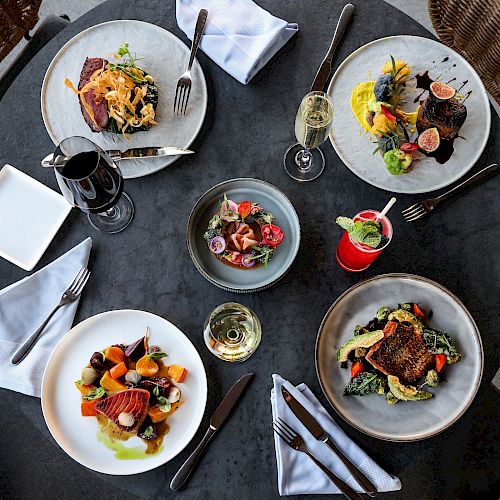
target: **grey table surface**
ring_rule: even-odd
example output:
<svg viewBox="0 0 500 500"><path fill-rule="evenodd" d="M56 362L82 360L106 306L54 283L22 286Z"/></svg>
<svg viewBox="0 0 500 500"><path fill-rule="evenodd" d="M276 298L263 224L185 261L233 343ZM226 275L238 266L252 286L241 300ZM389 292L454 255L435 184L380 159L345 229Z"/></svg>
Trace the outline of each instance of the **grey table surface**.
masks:
<svg viewBox="0 0 500 500"><path fill-rule="evenodd" d="M341 427L379 463L402 480L403 489L386 497L418 499L497 498L499 490L499 396L489 384L497 369L499 259L495 224L498 220L498 177L479 187L421 225L405 225L398 212L419 198L400 194L392 216L395 233L393 243L370 269L360 274L347 274L336 264L334 248L341 233L333 221L338 214L352 214L361 208L381 208L389 194L364 183L346 169L328 144L323 146L328 166L320 179L304 186L286 177L281 164L283 152L293 140L293 121L297 106L306 91L327 48L342 1L260 0L260 4L282 18L300 23L300 31L247 87L240 85L200 52L199 59L209 83L210 103L206 121L194 148L197 154L149 177L126 182L126 190L135 201L136 215L130 228L115 236L94 233L83 214L74 209L37 266L37 270L91 234L93 239L92 276L74 322L106 310L126 308L144 309L168 318L188 335L203 358L209 381L209 395L205 416L195 439L176 459L156 470L136 476L114 477L93 473L70 459L54 442L43 420L39 400L1 389L0 486L3 498L172 498L168 483L177 469L193 449L208 424L209 416L226 390L244 371L255 371L256 379L235 413L212 444L187 489L177 496L188 499L277 499L275 455L270 426L271 373L278 373L295 383L306 382L328 408L317 381L314 364L315 337L324 312L340 293L361 279L387 272L410 272L436 280L458 295L471 311L481 331L485 354L485 371L479 393L468 411L456 424L437 437L420 442L404 444L384 442L362 435L334 416ZM237 176L253 176L274 183L290 197L300 217L303 231L301 250L290 272L276 287L243 297L214 288L194 269L185 244L185 226L191 208L201 193L220 181ZM0 104L0 162L13 164L56 190L53 172L39 168L39 159L53 149L40 115L40 88L45 70L58 49L75 34L91 25L114 19L140 19L161 25L186 41L175 22L174 2L109 0L73 23L46 46L16 80ZM257 353L244 364L228 364L214 358L204 346L201 331L204 318L214 306L233 299L254 308L263 322L263 340ZM422 27L402 13L380 1L357 0L357 16L338 54L337 63L362 44L385 35L406 34L432 36ZM476 169L500 159L499 119L493 116L490 140ZM0 289L27 274L3 259L0 263Z"/></svg>

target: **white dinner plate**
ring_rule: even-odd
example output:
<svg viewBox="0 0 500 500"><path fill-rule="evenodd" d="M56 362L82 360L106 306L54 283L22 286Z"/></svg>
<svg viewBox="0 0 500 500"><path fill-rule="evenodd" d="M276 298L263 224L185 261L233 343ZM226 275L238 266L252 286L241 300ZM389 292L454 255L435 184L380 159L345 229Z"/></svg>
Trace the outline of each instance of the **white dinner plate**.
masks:
<svg viewBox="0 0 500 500"><path fill-rule="evenodd" d="M0 171L0 256L27 271L31 271L38 262L69 213L72 207L61 194L54 191L38 181L10 165L5 165Z"/></svg>
<svg viewBox="0 0 500 500"><path fill-rule="evenodd" d="M466 60L451 49L437 41L417 36L402 35L378 39L363 46L351 53L339 66L333 77L328 90L333 99L334 115L330 140L339 157L352 172L369 184L388 191L402 193L425 193L445 187L458 180L474 166L486 146L490 130L490 106L485 88L476 72ZM359 124L350 107L351 92L356 85L364 81L375 80L381 73L383 64L390 60L390 56L407 62L413 77L428 70L432 79L450 83L455 89L461 87L460 94L471 93L464 103L467 108L467 117L454 144L454 153L446 163L440 164L433 158L427 157L414 163L412 170L408 174L392 175L386 170L382 155L372 153L376 147ZM420 94L413 80L406 85L406 110L414 111L418 105L413 101ZM426 91L420 99L427 96Z"/></svg>
<svg viewBox="0 0 500 500"><path fill-rule="evenodd" d="M41 401L44 418L52 435L61 448L77 462L95 471L115 475L129 475L147 471L164 464L174 458L190 442L198 428L204 413L207 396L207 378L201 358L190 340L176 327L166 320L151 313L137 310L117 310L99 314L89 318L77 325L59 342L49 360L42 380ZM74 385L75 381L80 379L81 369L87 365L92 354L114 344L130 344L144 335L147 325L150 329L150 343L161 347L168 355L168 363L180 365L188 369L185 381L179 384L184 402L168 419L170 430L164 437L163 448L159 453L142 459L122 460L115 458L115 454L97 439L98 421L93 417L82 417L80 411L81 395ZM134 437L123 443L125 447L145 446L141 439Z"/></svg>
<svg viewBox="0 0 500 500"><path fill-rule="evenodd" d="M479 331L471 315L461 301L442 285L425 278L408 274L394 273L374 277L357 284L346 291L335 301L326 314L320 327L316 343L316 369L320 384L327 399L338 414L355 428L376 438L392 441L416 441L436 435L448 428L462 416L472 402L479 388L482 376L484 355ZM427 321L430 327L448 332L463 358L455 364L445 366L439 385L428 390L435 396L425 401L400 401L394 405L388 405L383 396L376 394L361 396L343 396L344 389L350 378L350 370L342 368L335 358L338 348L354 335L355 325L365 325L374 318L378 309L383 306L394 308L401 302L417 302L424 312L433 311L432 318Z"/></svg>
<svg viewBox="0 0 500 500"><path fill-rule="evenodd" d="M153 24L134 20L118 20L104 23L88 28L71 39L61 48L48 67L41 90L41 112L48 134L56 146L68 136L85 136L106 150L117 149L123 151L133 147L166 146L189 147L196 137L204 120L207 104L207 89L204 74L196 59L192 69L192 86L186 116L173 114L173 106L177 81L186 68L189 57L189 48L173 34ZM157 124L147 131L128 135L128 139L116 134L92 132L82 117L78 96L64 86L64 80L68 77L77 88L83 63L87 57L100 57L113 60L111 56L124 43L128 43L130 51L137 56L139 66L152 75L158 88L159 96L156 118ZM119 166L125 178L134 178L151 174L174 162L179 156L120 161Z"/></svg>

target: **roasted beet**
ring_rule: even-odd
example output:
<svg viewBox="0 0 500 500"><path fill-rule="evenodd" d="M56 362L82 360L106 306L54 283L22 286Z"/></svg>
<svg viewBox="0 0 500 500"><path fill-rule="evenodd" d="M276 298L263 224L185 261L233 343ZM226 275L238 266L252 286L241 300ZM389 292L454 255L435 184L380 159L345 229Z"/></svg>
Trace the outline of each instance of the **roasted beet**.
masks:
<svg viewBox="0 0 500 500"><path fill-rule="evenodd" d="M144 337L142 337L124 349L125 355L132 360L136 361L140 358L145 355L144 341Z"/></svg>
<svg viewBox="0 0 500 500"><path fill-rule="evenodd" d="M170 384L167 378L161 377L154 377L156 378L141 380L138 385L138 386L149 391L152 395L155 387L158 387L158 394L156 395L167 397L170 389Z"/></svg>
<svg viewBox="0 0 500 500"><path fill-rule="evenodd" d="M95 369L99 371L104 371L108 368L105 362L103 354L100 352L94 352L94 353L90 359L90 365Z"/></svg>

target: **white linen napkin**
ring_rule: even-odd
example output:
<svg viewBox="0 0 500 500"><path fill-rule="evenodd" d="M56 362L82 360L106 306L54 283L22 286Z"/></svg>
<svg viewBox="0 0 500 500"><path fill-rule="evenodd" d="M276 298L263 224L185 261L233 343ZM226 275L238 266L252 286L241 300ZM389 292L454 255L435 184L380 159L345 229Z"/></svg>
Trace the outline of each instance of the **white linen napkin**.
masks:
<svg viewBox="0 0 500 500"><path fill-rule="evenodd" d="M0 387L12 390L33 396L40 397L41 384L44 370L50 355L58 342L71 328L77 308L79 300L61 307L46 326L34 347L19 364L13 365L10 361L13 354L44 320L50 312L58 303L62 295L81 268L87 266L92 243L91 237L82 242L54 261L35 273L0 290Z"/></svg>
<svg viewBox="0 0 500 500"><path fill-rule="evenodd" d="M281 392L282 384L293 395L316 420L342 452L374 483L379 492L395 491L401 489L401 483L398 478L387 473L379 466L345 434L329 415L311 391L304 383L295 387L278 375L273 374L273 388L271 392L271 401L273 421L279 416L299 434L303 437L309 450L325 465L357 492L364 492L335 454L323 443L315 439L291 411L284 399ZM304 453L291 449L279 436L274 433L278 475L278 489L280 496L307 494L332 494L341 492L318 467Z"/></svg>
<svg viewBox="0 0 500 500"><path fill-rule="evenodd" d="M176 14L178 26L191 41L192 39L199 11L203 8L208 9L208 16L200 47L209 57L223 69L241 83L247 84L258 72L298 30L298 24L290 23L273 16L250 0L176 0Z"/></svg>

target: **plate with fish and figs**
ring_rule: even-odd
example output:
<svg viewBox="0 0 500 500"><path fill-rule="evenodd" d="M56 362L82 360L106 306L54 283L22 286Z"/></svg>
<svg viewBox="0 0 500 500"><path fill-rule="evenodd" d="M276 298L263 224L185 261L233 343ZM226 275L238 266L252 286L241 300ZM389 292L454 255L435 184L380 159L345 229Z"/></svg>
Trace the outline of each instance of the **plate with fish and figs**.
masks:
<svg viewBox="0 0 500 500"><path fill-rule="evenodd" d="M351 171L366 182L387 191L412 194L430 192L447 186L458 180L474 166L485 148L490 132L490 106L485 88L475 70L465 59L448 47L434 40L416 36L400 35L375 40L361 47L349 55L336 70L328 89L335 105L335 109L330 139L338 156Z"/></svg>
<svg viewBox="0 0 500 500"><path fill-rule="evenodd" d="M316 365L317 375L324 394L335 411L353 427L373 437L384 440L405 442L421 440L439 434L456 422L466 411L478 391L482 376L484 357L480 334L473 318L462 302L442 285L423 277L400 273L392 273L373 277L355 285L342 294L328 310L320 326L316 342Z"/></svg>
<svg viewBox="0 0 500 500"><path fill-rule="evenodd" d="M51 139L56 146L64 139L71 136L85 136L106 151L169 146L188 148L198 135L205 117L208 99L206 83L202 68L195 58L192 70L192 85L186 115L174 115L174 98L178 78L185 70L189 57L189 47L173 34L159 26L136 20L115 20L93 26L76 35L61 48L48 67L43 81L41 93L41 110L44 124ZM177 160L180 156L162 156L128 159L118 162L124 178L137 178L156 172Z"/></svg>
<svg viewBox="0 0 500 500"><path fill-rule="evenodd" d="M276 187L262 180L250 178L238 178L223 182L209 189L197 202L190 215L187 230L188 249L195 266L205 279L220 288L237 293L250 293L270 287L279 281L288 271L297 255L300 244L300 225L297 213L289 199Z"/></svg>
<svg viewBox="0 0 500 500"><path fill-rule="evenodd" d="M192 439L198 428L204 414L207 397L207 377L201 358L192 343L180 330L167 320L151 313L138 310L115 310L93 316L73 327L56 346L49 360L43 376L41 395L42 410L48 428L58 445L74 460L94 471L114 475L125 475L141 473L160 466L176 457Z"/></svg>

